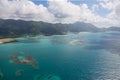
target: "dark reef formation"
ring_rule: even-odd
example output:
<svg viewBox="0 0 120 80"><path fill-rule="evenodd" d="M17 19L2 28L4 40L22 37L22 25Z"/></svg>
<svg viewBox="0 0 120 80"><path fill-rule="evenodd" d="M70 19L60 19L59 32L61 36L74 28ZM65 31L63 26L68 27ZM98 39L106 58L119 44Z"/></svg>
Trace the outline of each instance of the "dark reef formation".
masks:
<svg viewBox="0 0 120 80"><path fill-rule="evenodd" d="M20 53L15 54L11 55L9 57L11 63L19 65L23 65L22 64L31 66L36 69L38 68L38 65L35 59L31 56Z"/></svg>

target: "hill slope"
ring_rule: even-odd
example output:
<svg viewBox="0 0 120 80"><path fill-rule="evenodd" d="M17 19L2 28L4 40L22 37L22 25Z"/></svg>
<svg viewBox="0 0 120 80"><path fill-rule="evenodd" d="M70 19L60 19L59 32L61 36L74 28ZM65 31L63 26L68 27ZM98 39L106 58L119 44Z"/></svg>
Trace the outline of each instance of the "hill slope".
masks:
<svg viewBox="0 0 120 80"><path fill-rule="evenodd" d="M88 23L78 22L77 22L73 24L59 24L61 23L54 24L42 22L29 21L15 20L2 20L1 18L0 23L0 38L7 37L16 37L20 36L33 35L41 34L46 35L53 35L60 34L64 34L68 32L82 32L80 31L94 32L99 31L99 28L98 28L93 25Z"/></svg>

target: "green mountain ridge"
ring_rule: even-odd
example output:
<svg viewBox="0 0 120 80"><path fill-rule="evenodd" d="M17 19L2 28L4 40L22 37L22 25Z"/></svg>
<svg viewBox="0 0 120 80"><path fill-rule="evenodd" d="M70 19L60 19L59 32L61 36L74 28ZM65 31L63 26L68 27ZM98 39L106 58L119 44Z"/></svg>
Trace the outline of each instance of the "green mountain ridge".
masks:
<svg viewBox="0 0 120 80"><path fill-rule="evenodd" d="M13 37L17 37L31 35L40 35L38 34L45 35L58 35L58 34L60 35L65 34L69 32L75 33L80 32L94 32L103 31L102 29L98 28L95 26L89 23L79 22L78 22L71 24L65 24L57 23L55 24L49 23L38 21L31 21L15 20L10 19L6 20L0 19L0 38Z"/></svg>

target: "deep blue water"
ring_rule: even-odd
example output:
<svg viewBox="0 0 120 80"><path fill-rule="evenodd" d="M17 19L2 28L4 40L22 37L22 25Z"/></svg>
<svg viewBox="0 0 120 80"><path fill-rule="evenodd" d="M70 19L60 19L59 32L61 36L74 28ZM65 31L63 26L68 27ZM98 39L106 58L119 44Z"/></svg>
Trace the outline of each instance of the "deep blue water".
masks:
<svg viewBox="0 0 120 80"><path fill-rule="evenodd" d="M3 77L0 77L0 80L119 80L120 78L120 55L119 57L120 51L120 33L118 32L110 32L92 33L82 32L84 33L74 34L62 35L46 36L26 37L16 38L19 42L3 44L0 45L0 71L3 75ZM39 68L37 69L32 68L30 65L15 64L11 63L10 62L9 56L18 53L23 53L26 55L30 55L35 59L37 63ZM21 75L17 76L14 74L19 70L23 70L23 72ZM52 78L46 78L51 75L56 77Z"/></svg>

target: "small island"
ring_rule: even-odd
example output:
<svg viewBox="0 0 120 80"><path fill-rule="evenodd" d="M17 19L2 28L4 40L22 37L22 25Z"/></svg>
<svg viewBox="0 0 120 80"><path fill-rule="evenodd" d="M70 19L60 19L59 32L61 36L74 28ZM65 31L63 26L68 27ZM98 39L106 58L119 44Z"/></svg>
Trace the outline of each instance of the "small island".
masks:
<svg viewBox="0 0 120 80"><path fill-rule="evenodd" d="M13 38L6 38L4 39L0 39L0 44L13 42L14 42L18 41Z"/></svg>

